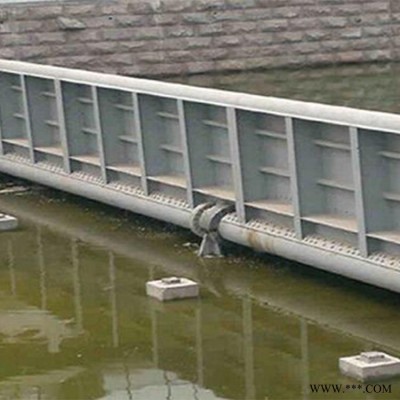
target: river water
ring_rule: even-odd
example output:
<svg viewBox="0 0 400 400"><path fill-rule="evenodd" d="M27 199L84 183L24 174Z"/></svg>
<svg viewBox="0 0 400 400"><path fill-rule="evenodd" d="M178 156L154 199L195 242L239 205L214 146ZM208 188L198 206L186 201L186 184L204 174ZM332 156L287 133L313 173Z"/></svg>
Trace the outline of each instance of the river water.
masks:
<svg viewBox="0 0 400 400"><path fill-rule="evenodd" d="M17 231L0 233L0 399L79 399L192 400L233 399L237 400L332 399L400 399L400 379L385 382L386 386L358 387L354 380L341 376L338 370L338 357L368 350L381 350L400 356L400 311L398 295L344 279L280 259L232 247L227 248L228 257L221 259L198 259L195 253L199 241L188 232L115 209L32 185L4 180L0 188L0 210L20 217L21 226ZM225 76L191 78L190 83L308 99L354 105L375 108L379 94L378 77L371 77L372 90L347 95L342 91L360 78L360 69L354 69L354 79L345 78L345 85L337 71L335 83L329 83L328 74L335 74L332 70L276 72L273 80L269 74L241 74ZM184 276L198 281L201 286L201 298L163 304L145 297L145 281L172 275ZM313 393L310 385L341 384L340 393ZM396 94L394 90L382 109L393 109ZM325 78L332 91L337 83L338 91L326 93L321 85ZM370 70L391 72L392 66L370 66ZM288 84L289 80L300 82L298 87ZM266 85L262 92L261 85L253 85L258 80ZM327 97L319 98L321 91Z"/></svg>
<svg viewBox="0 0 400 400"><path fill-rule="evenodd" d="M276 70L268 72L251 72L168 78L169 81L185 83L192 85L203 86L255 94L279 97L366 109L389 112L400 113L400 64L391 63L389 64L368 64L294 70Z"/></svg>

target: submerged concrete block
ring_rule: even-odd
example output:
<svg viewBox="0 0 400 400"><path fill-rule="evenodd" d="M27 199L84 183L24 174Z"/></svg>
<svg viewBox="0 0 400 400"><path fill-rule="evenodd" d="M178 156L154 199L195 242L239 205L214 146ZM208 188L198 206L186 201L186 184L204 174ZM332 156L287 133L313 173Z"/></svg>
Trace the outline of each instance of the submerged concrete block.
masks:
<svg viewBox="0 0 400 400"><path fill-rule="evenodd" d="M0 231L5 231L14 229L18 227L18 222L17 218L14 217L9 215L4 214L0 214Z"/></svg>
<svg viewBox="0 0 400 400"><path fill-rule="evenodd" d="M189 298L198 297L199 293L199 285L195 282L185 278L170 277L158 280L150 281L146 283L146 291L147 295L155 298L161 301L165 301L177 299Z"/></svg>
<svg viewBox="0 0 400 400"><path fill-rule="evenodd" d="M349 376L361 381L370 381L384 379L400 375L400 359L381 352L373 351L368 352L364 352L359 355L347 357L343 357L339 359L339 367L342 374Z"/></svg>

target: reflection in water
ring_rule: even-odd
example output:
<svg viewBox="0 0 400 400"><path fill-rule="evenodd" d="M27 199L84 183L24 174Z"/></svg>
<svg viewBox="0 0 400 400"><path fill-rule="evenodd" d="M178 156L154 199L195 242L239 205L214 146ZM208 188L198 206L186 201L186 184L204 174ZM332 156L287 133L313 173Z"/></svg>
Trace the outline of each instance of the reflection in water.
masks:
<svg viewBox="0 0 400 400"><path fill-rule="evenodd" d="M81 287L79 273L80 266L79 261L78 246L76 240L72 239L71 242L71 247L72 269L73 287L73 291L74 297L73 295L75 310L75 316L76 328L78 332L83 332L83 323L82 308L81 291Z"/></svg>
<svg viewBox="0 0 400 400"><path fill-rule="evenodd" d="M109 252L109 265L110 287L109 285L110 295L111 310L112 320L112 339L113 347L116 348L119 346L118 327L117 303L116 295L115 274L115 269L114 254L111 252Z"/></svg>
<svg viewBox="0 0 400 400"><path fill-rule="evenodd" d="M150 306L151 322L152 344L152 354L153 364L156 369L159 367L159 357L158 335L157 316L156 311L154 305L154 301Z"/></svg>
<svg viewBox="0 0 400 400"><path fill-rule="evenodd" d="M202 326L202 313L201 302L199 302L197 307L195 311L196 329L196 348L197 370L197 383L200 387L204 386L204 370L203 349Z"/></svg>
<svg viewBox="0 0 400 400"><path fill-rule="evenodd" d="M37 249L39 269L40 281L41 304L41 309L46 311L47 307L47 302L46 279L46 272L44 259L43 248L42 238L41 231L41 227L37 225Z"/></svg>
<svg viewBox="0 0 400 400"><path fill-rule="evenodd" d="M51 399L55 399L60 398L59 387L61 382L64 384L72 380L78 380L78 382L87 375L84 368L80 367L69 367L59 370L53 370L47 373L14 377L0 383L0 399L30 399L34 400Z"/></svg>
<svg viewBox="0 0 400 400"><path fill-rule="evenodd" d="M245 378L245 386L246 400L253 400L255 397L254 367L253 346L253 333L252 310L252 303L250 299L245 296L242 301L243 307L243 339L244 344Z"/></svg>
<svg viewBox="0 0 400 400"><path fill-rule="evenodd" d="M58 353L60 350L60 345L63 339L73 336L73 332L61 321L47 312L31 306L26 305L18 301L12 302L1 296L1 300L5 301L9 305L7 309L1 312L0 317L0 333L3 337L3 343L13 344L24 343L29 343L36 340L45 339L48 344L47 349L49 353Z"/></svg>
<svg viewBox="0 0 400 400"><path fill-rule="evenodd" d="M184 233L171 234L156 228L143 228L141 222L127 221L110 210L102 216L102 208L82 208L73 204L37 201L39 195L31 194L20 198L0 197L0 210L22 217L22 229L3 234L0 272L0 357L7 361L0 373L0 399L36 398L47 399L202 399L314 399L309 383L351 383L337 372L337 358L344 354L352 354L365 349L388 349L395 354L400 352L398 296L314 272L303 275L297 266L275 267L267 259L237 258L200 260L183 244L191 238ZM200 281L202 288L201 299L163 304L145 297L146 280L174 274L184 275ZM393 394L384 398L399 398L400 390L394 381ZM348 393L343 398L368 398L361 394Z"/></svg>
<svg viewBox="0 0 400 400"><path fill-rule="evenodd" d="M302 363L301 367L302 371L302 389L303 399L305 400L309 398L309 389L310 385L309 372L309 364L308 341L308 330L307 323L305 319L301 319L300 323L301 333L301 357Z"/></svg>
<svg viewBox="0 0 400 400"><path fill-rule="evenodd" d="M15 270L14 259L13 244L11 240L8 240L7 245L8 264L10 283L10 287L12 296L15 297L17 294L16 289Z"/></svg>

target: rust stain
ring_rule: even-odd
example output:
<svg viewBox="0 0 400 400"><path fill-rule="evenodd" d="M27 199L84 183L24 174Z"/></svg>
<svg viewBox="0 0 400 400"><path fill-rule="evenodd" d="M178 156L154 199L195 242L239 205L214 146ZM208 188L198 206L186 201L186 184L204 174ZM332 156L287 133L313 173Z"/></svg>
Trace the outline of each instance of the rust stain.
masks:
<svg viewBox="0 0 400 400"><path fill-rule="evenodd" d="M246 232L245 237L246 235L246 240L251 248L256 249L254 250L262 251L270 253L274 253L273 239L267 238L269 237L265 235L261 235L257 232L253 230L250 230Z"/></svg>

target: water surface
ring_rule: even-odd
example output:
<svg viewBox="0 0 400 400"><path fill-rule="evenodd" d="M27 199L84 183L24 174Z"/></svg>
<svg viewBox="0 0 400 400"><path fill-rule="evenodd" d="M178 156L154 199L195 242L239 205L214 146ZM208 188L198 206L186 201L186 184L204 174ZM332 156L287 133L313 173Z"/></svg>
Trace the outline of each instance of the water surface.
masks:
<svg viewBox="0 0 400 400"><path fill-rule="evenodd" d="M233 91L308 101L380 111L400 113L400 64L394 63L382 63L380 64L367 64L330 67L310 68L295 70L276 70L257 72L242 72L227 74L212 74L169 78L168 80L192 85L222 89Z"/></svg>
<svg viewBox="0 0 400 400"><path fill-rule="evenodd" d="M264 399L289 399L338 398L336 394L318 396L309 392L309 384L330 383L354 384L353 380L340 376L337 366L338 357L370 349L384 350L400 355L400 316L398 296L281 260L231 249L227 258L202 260L195 255L197 240L186 232L133 215L33 186L28 192L0 194L0 209L21 218L21 227L18 231L2 233L0 260L0 399ZM201 299L163 304L145 297L145 282L150 279L179 274L194 279L201 284ZM340 399L400 398L400 381L393 380L391 394L370 396L358 391L343 392Z"/></svg>

